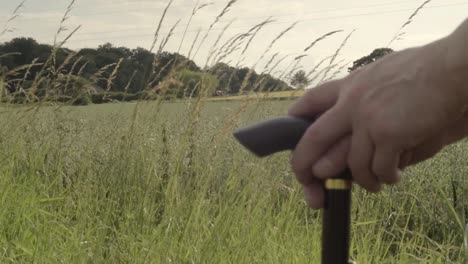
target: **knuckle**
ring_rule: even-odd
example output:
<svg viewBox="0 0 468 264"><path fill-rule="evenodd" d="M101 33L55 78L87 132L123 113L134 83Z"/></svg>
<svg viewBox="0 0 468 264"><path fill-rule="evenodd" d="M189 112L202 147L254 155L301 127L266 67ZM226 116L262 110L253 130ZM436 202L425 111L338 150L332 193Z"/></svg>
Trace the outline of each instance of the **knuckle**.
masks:
<svg viewBox="0 0 468 264"><path fill-rule="evenodd" d="M389 142L389 140L394 139L392 138L398 137L398 133L399 133L397 125L391 120L384 119L380 119L377 121L372 123L372 124L369 129L371 137L372 137L376 144L385 144Z"/></svg>
<svg viewBox="0 0 468 264"><path fill-rule="evenodd" d="M326 135L322 129L321 129L316 126L310 126L306 131L302 137L301 141L307 141L309 145L310 144L320 144L323 140L323 139Z"/></svg>
<svg viewBox="0 0 468 264"><path fill-rule="evenodd" d="M376 178L370 170L371 169L367 167L363 164L357 163L359 162L354 162L351 160L348 162L349 166L353 179L356 183L365 189L370 192L375 193L379 192L381 189L380 183L378 182Z"/></svg>
<svg viewBox="0 0 468 264"><path fill-rule="evenodd" d="M362 175L366 174L366 170L364 166L355 161L351 158L349 158L348 161L348 165L353 177L358 183L361 181L362 177Z"/></svg>

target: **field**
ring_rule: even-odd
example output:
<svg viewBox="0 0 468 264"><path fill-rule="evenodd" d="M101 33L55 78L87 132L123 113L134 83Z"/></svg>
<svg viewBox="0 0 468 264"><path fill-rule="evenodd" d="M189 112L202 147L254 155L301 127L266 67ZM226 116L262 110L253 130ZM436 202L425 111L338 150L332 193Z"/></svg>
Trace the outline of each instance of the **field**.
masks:
<svg viewBox="0 0 468 264"><path fill-rule="evenodd" d="M290 171L287 152L260 160L249 154L231 138L233 128L261 119L284 114L291 101L242 100L229 102L187 101L180 103L123 103L77 107L55 106L0 108L0 200L0 263L293 263L318 263L320 256L320 213L306 208L300 189ZM356 187L353 193L351 258L359 263L466 263L468 254L464 231L468 209L468 160L467 143L463 142L446 149L434 159L405 171L403 183L374 196Z"/></svg>
<svg viewBox="0 0 468 264"><path fill-rule="evenodd" d="M210 98L210 101L223 101L248 100L269 99L289 99L297 97L299 97L304 94L304 90L303 89L301 90L274 92L267 93L267 92L254 93L246 94L247 95L228 96L214 97Z"/></svg>

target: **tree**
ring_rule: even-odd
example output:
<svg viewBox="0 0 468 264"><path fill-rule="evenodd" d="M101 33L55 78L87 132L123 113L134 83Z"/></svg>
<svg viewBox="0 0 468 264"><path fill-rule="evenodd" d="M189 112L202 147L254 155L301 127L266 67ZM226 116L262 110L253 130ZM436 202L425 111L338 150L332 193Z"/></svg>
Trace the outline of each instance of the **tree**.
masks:
<svg viewBox="0 0 468 264"><path fill-rule="evenodd" d="M303 89L308 85L310 84L310 80L308 79L306 74L305 71L301 70L300 70L296 72L291 79L291 84L297 88L299 89Z"/></svg>
<svg viewBox="0 0 468 264"><path fill-rule="evenodd" d="M235 73L235 68L228 65L220 62L211 67L208 71L217 77L219 81L218 87L216 89L215 94L219 94L223 95L230 94L234 94L239 91L241 81Z"/></svg>
<svg viewBox="0 0 468 264"><path fill-rule="evenodd" d="M191 97L198 96L201 92L203 96L211 96L214 92L219 83L218 79L213 75L208 73L202 72L196 72L188 70L183 70L177 74L176 78L183 84L177 92L177 97L181 98L186 97Z"/></svg>
<svg viewBox="0 0 468 264"><path fill-rule="evenodd" d="M241 90L246 92L255 91L279 91L292 89L288 84L267 74L258 74L252 69L246 67L236 68L224 63L219 63L210 68L202 70L190 59L182 55L165 51L155 54L143 48L129 49L125 47L114 46L110 43L106 43L96 48L85 48L75 52L66 48L55 48L50 45L42 44L31 38L16 38L0 44L0 74L3 74L4 86L13 94L23 90L27 91L34 88L34 95L40 99L47 96L64 97L69 97L81 94L84 87L92 87L95 93L100 93L110 87L109 92L116 94L126 94L126 99L131 97L128 93L135 95L149 93L153 91L166 91L175 96L195 96L201 92L207 92L211 95L220 94L238 94ZM18 69L14 74L4 75L13 69ZM196 87L198 83L202 83L200 87ZM30 67L26 66L36 62ZM113 74L112 79L108 78Z"/></svg>
<svg viewBox="0 0 468 264"><path fill-rule="evenodd" d="M7 63L3 62L2 64L10 69L22 65L30 64L38 55L36 52L39 45L34 39L30 38L26 38L22 37L23 38L16 38L4 44L2 48L2 53L11 53L15 55L9 57L11 60Z"/></svg>
<svg viewBox="0 0 468 264"><path fill-rule="evenodd" d="M267 92L284 91L295 90L291 87L285 82L281 80L277 79L272 76L268 74L262 74L258 77L259 81L258 80L259 84L257 88L256 87L256 91Z"/></svg>
<svg viewBox="0 0 468 264"><path fill-rule="evenodd" d="M350 73L351 72L362 67L375 61L388 54L393 52L393 50L389 48L377 48L379 49L374 49L374 51L370 54L359 59L353 62L353 66L347 69Z"/></svg>

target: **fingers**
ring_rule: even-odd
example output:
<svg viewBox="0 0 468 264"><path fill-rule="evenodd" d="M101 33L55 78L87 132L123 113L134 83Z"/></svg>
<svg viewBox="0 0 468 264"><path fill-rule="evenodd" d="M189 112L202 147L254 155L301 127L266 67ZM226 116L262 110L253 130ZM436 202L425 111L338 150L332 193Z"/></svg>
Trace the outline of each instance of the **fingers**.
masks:
<svg viewBox="0 0 468 264"><path fill-rule="evenodd" d="M399 158L399 151L395 148L390 145L376 145L376 148L372 164L372 171L377 177L379 181L388 184L395 184L399 182L400 178L398 167L399 163L400 163Z"/></svg>
<svg viewBox="0 0 468 264"><path fill-rule="evenodd" d="M351 142L351 136L347 136L343 138L328 151L314 166L312 171L314 176L321 179L327 179L336 176L347 168L347 159ZM399 168L400 160L399 155L397 150L390 147L384 147L377 147L375 152L371 159L373 161L368 165L371 166L369 171L376 177L379 182L389 184L397 184L400 180L400 173Z"/></svg>
<svg viewBox="0 0 468 264"><path fill-rule="evenodd" d="M312 165L327 148L333 144L333 140L339 139L342 132L346 130L343 124L344 119L335 111L327 112L330 109L334 106L338 99L339 91L340 87L337 81L331 81L312 89L308 91L294 104L290 108L288 114L292 116L306 118L317 118L316 122L308 129L294 151L292 156L291 163L293 169L299 182L303 184L305 199L309 207L316 209L323 208L324 204L325 194L324 188L321 181L312 175ZM333 152L332 158L335 159L341 147ZM325 116L318 117L326 112Z"/></svg>
<svg viewBox="0 0 468 264"><path fill-rule="evenodd" d="M321 113L329 109L336 103L339 93L340 86L338 81L331 81L314 88L310 89L296 102L290 107L289 111L289 115L293 116L298 117L308 118L315 117Z"/></svg>
<svg viewBox="0 0 468 264"><path fill-rule="evenodd" d="M321 179L325 179L334 177L344 171L347 167L347 158L350 146L351 140L350 136L344 137L327 152L313 167L312 171L313 175Z"/></svg>
<svg viewBox="0 0 468 264"><path fill-rule="evenodd" d="M353 180L358 184L367 190L371 192L378 192L381 188L381 184L378 179L376 175L372 171L372 163L374 151L374 146L368 133L364 130L353 131L350 150L348 157L348 164L353 176Z"/></svg>
<svg viewBox="0 0 468 264"><path fill-rule="evenodd" d="M305 198L305 200L309 207L313 208L314 209L318 209L323 208L324 204L325 196L325 191L321 181L317 180L313 180L310 184L306 185L303 186Z"/></svg>
<svg viewBox="0 0 468 264"><path fill-rule="evenodd" d="M305 185L310 184L313 178L312 171L313 164L341 138L349 132L350 128L349 119L346 115L346 111L344 111L335 106L324 114L313 124L308 128L293 152L291 163L293 169L299 182Z"/></svg>

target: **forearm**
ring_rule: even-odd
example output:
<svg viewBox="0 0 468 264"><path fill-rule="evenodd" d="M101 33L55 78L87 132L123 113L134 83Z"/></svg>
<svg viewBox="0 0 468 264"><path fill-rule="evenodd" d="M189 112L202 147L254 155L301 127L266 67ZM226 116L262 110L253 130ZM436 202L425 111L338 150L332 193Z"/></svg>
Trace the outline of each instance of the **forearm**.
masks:
<svg viewBox="0 0 468 264"><path fill-rule="evenodd" d="M445 38L445 40L447 47L447 55L445 63L448 84L452 86L456 89L458 94L463 102L463 111L468 110L468 18L451 34Z"/></svg>
<svg viewBox="0 0 468 264"><path fill-rule="evenodd" d="M454 31L450 35L421 47L420 54L424 68L428 69L426 77L431 81L428 81L441 89L441 95L448 99L455 108L453 114L459 115L465 113L468 109L468 22L468 18Z"/></svg>
<svg viewBox="0 0 468 264"><path fill-rule="evenodd" d="M448 62L450 66L456 69L462 69L466 70L468 66L468 20L467 18L453 33L446 37L446 42L447 40L449 50L448 51ZM467 75L465 70L464 75Z"/></svg>

